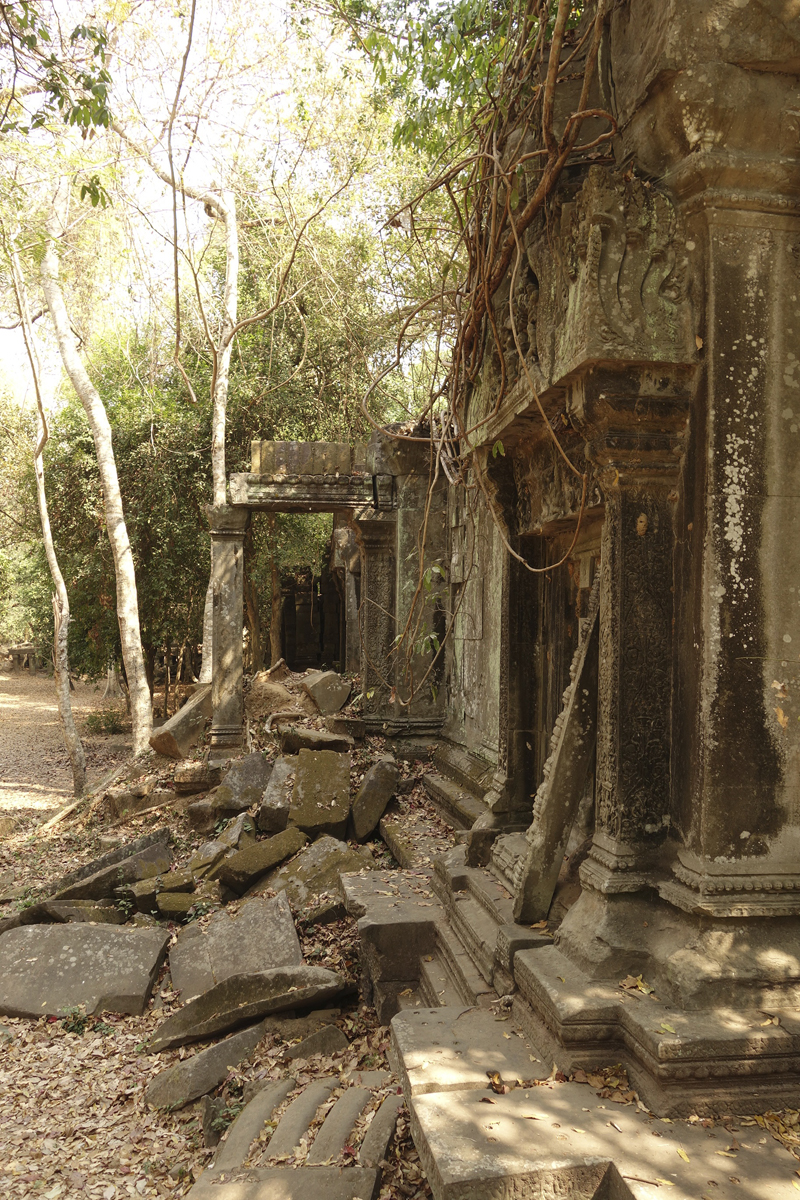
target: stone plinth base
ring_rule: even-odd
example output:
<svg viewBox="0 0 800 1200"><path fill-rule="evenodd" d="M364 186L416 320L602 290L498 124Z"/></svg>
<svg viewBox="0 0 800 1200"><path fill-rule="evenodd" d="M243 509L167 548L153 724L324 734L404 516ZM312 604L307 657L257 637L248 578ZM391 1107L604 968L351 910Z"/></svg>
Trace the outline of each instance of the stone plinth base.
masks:
<svg viewBox="0 0 800 1200"><path fill-rule="evenodd" d="M546 1061L556 1062L562 1071L604 1066L621 1061L643 1102L660 1116L675 1117L727 1113L749 1114L800 1105L800 1012L794 1009L735 1008L721 1003L702 1010L689 1010L658 995L620 986L619 981L596 982L553 945L520 951L514 958L514 977L519 989L513 1014Z"/></svg>

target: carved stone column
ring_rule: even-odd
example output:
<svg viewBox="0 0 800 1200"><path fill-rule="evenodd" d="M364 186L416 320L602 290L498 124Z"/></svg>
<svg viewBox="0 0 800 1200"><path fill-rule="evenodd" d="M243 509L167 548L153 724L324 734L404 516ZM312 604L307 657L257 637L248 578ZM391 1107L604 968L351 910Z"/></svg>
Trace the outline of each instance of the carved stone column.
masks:
<svg viewBox="0 0 800 1200"><path fill-rule="evenodd" d="M211 750L224 751L241 746L243 733L243 607L244 585L244 537L250 518L249 509L229 507L208 507L211 529L213 589L212 717Z"/></svg>
<svg viewBox="0 0 800 1200"><path fill-rule="evenodd" d="M381 727L393 714L394 667L391 652L396 632L395 603L396 549L396 518L394 513L373 513L369 511L356 520L362 558L360 615L361 669L364 720L372 727Z"/></svg>
<svg viewBox="0 0 800 1200"><path fill-rule="evenodd" d="M605 518L602 535L595 834L592 849L581 873L586 886L607 893L636 891L651 884L649 873L670 826L671 798L670 774L674 525L680 457L691 397L689 373L665 368L658 374L630 370L620 377L607 370L593 370L572 389L571 406L575 421L589 432L588 457L598 465L605 498Z"/></svg>

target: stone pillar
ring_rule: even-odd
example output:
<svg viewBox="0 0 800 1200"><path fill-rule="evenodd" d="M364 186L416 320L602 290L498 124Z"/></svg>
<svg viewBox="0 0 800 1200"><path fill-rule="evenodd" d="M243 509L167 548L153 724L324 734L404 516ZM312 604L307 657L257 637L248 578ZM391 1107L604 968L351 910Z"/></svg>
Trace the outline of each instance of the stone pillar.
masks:
<svg viewBox="0 0 800 1200"><path fill-rule="evenodd" d="M212 753L241 747L243 732L243 633L244 537L250 518L249 509L229 507L208 507L211 529L213 589L212 720L211 741Z"/></svg>
<svg viewBox="0 0 800 1200"><path fill-rule="evenodd" d="M766 198L744 192L724 206L697 207L693 222L706 247L708 297L705 334L708 351L704 427L698 434L693 502L685 509L680 554L685 580L698 597L680 618L682 675L680 735L675 760L678 788L675 818L681 837L673 866L674 880L661 893L686 911L721 917L800 915L800 399L800 204L795 198L791 215L780 211L782 197Z"/></svg>
<svg viewBox="0 0 800 1200"><path fill-rule="evenodd" d="M345 567L344 577L345 597L345 670L349 673L359 672L361 660L361 651L359 630L358 603L356 575Z"/></svg>
<svg viewBox="0 0 800 1200"><path fill-rule="evenodd" d="M595 832L591 852L582 869L584 885L605 893L632 892L650 885L649 876L670 826L671 802L670 778L674 528L680 458L692 394L689 372L663 369L658 378L630 369L623 377L606 370L592 370L572 389L571 412L588 432L587 456L598 465L605 503L601 559L600 634Z"/></svg>
<svg viewBox="0 0 800 1200"><path fill-rule="evenodd" d="M361 573L361 601L359 613L361 650L360 654L364 720L371 726L379 728L394 714L394 666L391 653L396 631L395 600L396 553L396 518L394 513L370 513L361 516L356 522L362 558Z"/></svg>

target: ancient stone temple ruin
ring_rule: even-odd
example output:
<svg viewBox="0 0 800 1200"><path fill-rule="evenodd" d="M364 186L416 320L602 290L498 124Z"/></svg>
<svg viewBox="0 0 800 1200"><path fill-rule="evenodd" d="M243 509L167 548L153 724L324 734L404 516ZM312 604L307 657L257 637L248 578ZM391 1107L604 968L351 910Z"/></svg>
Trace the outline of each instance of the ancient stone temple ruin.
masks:
<svg viewBox="0 0 800 1200"><path fill-rule="evenodd" d="M605 28L596 106L614 113L619 132L607 152L576 155L545 217L526 232L524 269L499 294L497 325L505 329L511 307L523 337L524 367L510 338L505 354L513 380L498 404L500 363L489 353L470 401L472 471L465 485L450 486L427 429L376 432L366 448L254 443L252 472L230 478L230 506L215 513L214 743L235 746L242 729L242 552L245 525L252 510L333 511L344 552L346 663L360 666L366 725L404 745L436 742L430 788L468 837L435 874L436 891L481 980L514 997L514 1015L544 1058L563 1067L622 1061L647 1105L667 1116L732 1106L740 1112L800 1103L800 186L800 9L788 0L629 0L612 6ZM426 963L415 961L373 980L388 1016L405 988L426 988ZM530 929L548 914L558 887L569 899L554 941ZM660 998L649 1005L624 1003L618 984L640 975ZM447 993L462 1004L478 992L453 985ZM411 625L402 654L394 644Z"/></svg>

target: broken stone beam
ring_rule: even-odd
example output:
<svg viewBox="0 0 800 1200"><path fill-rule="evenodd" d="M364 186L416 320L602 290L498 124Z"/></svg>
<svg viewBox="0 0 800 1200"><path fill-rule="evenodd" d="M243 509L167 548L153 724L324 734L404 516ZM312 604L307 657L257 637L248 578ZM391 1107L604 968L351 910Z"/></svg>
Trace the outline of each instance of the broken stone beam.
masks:
<svg viewBox="0 0 800 1200"><path fill-rule="evenodd" d="M565 708L556 744L548 762L548 775L536 795L533 821L527 835L526 850L514 903L514 917L516 922L529 923L547 918L572 827L575 819L594 755L597 727L597 707L599 620L596 610L587 637L581 652Z"/></svg>
<svg viewBox="0 0 800 1200"><path fill-rule="evenodd" d="M153 733L149 740L151 746L158 754L175 759L185 759L190 748L200 737L204 729L206 720L212 716L212 705L211 684L199 686L183 707Z"/></svg>

